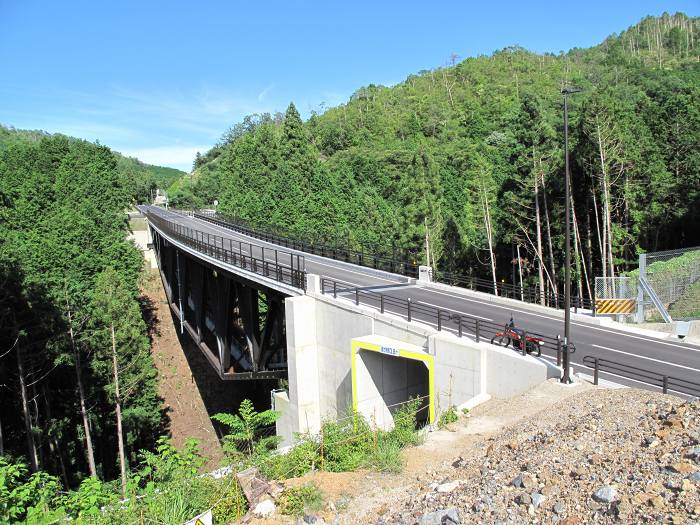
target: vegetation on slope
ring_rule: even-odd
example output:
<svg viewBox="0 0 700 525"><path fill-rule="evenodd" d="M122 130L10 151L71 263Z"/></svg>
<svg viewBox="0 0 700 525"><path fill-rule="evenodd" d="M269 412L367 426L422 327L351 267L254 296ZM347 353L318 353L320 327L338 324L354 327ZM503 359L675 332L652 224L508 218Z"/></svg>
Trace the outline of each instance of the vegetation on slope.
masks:
<svg viewBox="0 0 700 525"><path fill-rule="evenodd" d="M255 114L230 130L215 149L196 160L199 170L210 169L205 177L177 202L181 205L210 205L216 197L222 211L253 223L284 227L303 235L313 231L333 235L355 246L367 242L395 245L422 253L422 260L446 270L517 282L520 270L526 284L538 284L544 289L559 290L563 275L563 102L560 90L563 85L576 85L584 90L570 98L570 137L574 214L574 283L578 293L588 297L594 275L617 275L633 266L637 252L700 244L700 160L698 139L700 132L700 19L679 14L647 19L591 49L575 49L565 54L534 54L516 46L411 76L393 88L372 85L359 89L348 102L302 122L292 104L283 118Z"/></svg>
<svg viewBox="0 0 700 525"><path fill-rule="evenodd" d="M143 203L151 201L154 191L158 188L165 190L178 180L187 174L174 168L152 165L144 163L135 158L125 156L113 151L117 164L117 171L124 176L134 198L137 203ZM43 139L51 136L48 132L36 130L20 130L10 127L6 127L0 124L0 151L4 151L15 145L37 144ZM64 137L70 140L77 140L70 137Z"/></svg>
<svg viewBox="0 0 700 525"><path fill-rule="evenodd" d="M34 141L16 143L0 151L0 357L0 455L24 456L32 472L43 470L60 476L65 487L77 486L87 475L114 480L141 448L150 448L162 429L160 406L156 391L156 376L149 351L150 343L146 325L147 306L141 303L138 283L144 259L133 243L127 240L127 219L125 211L133 203L133 189L124 173L119 171L116 156L106 147L53 134Z"/></svg>

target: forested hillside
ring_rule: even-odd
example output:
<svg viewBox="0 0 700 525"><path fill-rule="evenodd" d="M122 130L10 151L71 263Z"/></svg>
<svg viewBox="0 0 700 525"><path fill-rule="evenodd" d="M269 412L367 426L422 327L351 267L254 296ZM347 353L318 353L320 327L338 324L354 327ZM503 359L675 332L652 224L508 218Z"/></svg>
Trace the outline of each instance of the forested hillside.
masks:
<svg viewBox="0 0 700 525"><path fill-rule="evenodd" d="M371 85L357 90L347 103L313 116L304 124L292 104L283 118L255 114L229 130L214 149L195 160L200 179L176 200L182 205L208 205L218 197L221 211L260 225L283 227L300 236L325 235L353 244L376 243L409 248L440 269L516 282L520 262L526 283L560 291L563 273L563 85L577 86L583 91L570 97L570 135L574 214L575 292L590 297L589 284L595 275L614 275L633 266L637 252L700 244L700 41L700 19L679 14L647 19L591 49L574 49L564 54L536 54L515 46L410 76L394 87Z"/></svg>
<svg viewBox="0 0 700 525"><path fill-rule="evenodd" d="M161 428L161 408L156 393L156 375L149 351L149 336L144 318L148 310L141 302L138 285L144 258L128 238L126 210L133 204L134 190L131 181L119 167L120 159L104 146L61 136L42 136L5 145L0 150L0 394L0 456L23 457L33 471L40 469L58 475L66 488L74 486L90 473L104 479L119 478L120 464L135 460L137 450L152 446Z"/></svg>
<svg viewBox="0 0 700 525"><path fill-rule="evenodd" d="M152 200L152 195L157 188L165 190L171 186L175 181L183 177L186 173L173 168L152 165L144 163L135 158L123 156L117 152L113 152L117 161L117 171L127 178L127 183L136 202L143 203ZM33 130L20 130L10 127L6 127L0 124L0 152L14 145L23 144L34 144L51 135L43 131ZM77 140L70 137L65 137L70 140Z"/></svg>

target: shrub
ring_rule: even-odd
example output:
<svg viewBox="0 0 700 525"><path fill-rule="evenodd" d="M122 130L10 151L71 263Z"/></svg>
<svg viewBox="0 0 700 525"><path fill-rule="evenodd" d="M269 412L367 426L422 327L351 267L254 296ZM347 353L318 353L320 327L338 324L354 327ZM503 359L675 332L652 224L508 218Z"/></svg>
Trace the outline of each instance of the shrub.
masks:
<svg viewBox="0 0 700 525"><path fill-rule="evenodd" d="M452 406L447 409L447 410L442 412L439 418L438 425L441 429L450 424L457 422L459 418L456 408Z"/></svg>
<svg viewBox="0 0 700 525"><path fill-rule="evenodd" d="M322 508L323 502L323 495L317 485L312 483L286 489L282 493L278 501L278 505L281 513L294 516L300 516L307 513L317 512Z"/></svg>
<svg viewBox="0 0 700 525"><path fill-rule="evenodd" d="M206 460L199 451L199 445L197 439L188 439L185 443L183 448L180 452L174 447L170 439L162 435L157 442L155 453L143 450L139 454L141 466L137 473L131 477L130 482L134 491L144 487L148 493L154 489L156 485L177 479L190 478L195 476Z"/></svg>
<svg viewBox="0 0 700 525"><path fill-rule="evenodd" d="M394 423L394 427L389 434L390 438L398 444L402 448L408 446L415 446L421 442L421 435L416 431L417 421L417 416L421 406L421 400L418 398L412 398L393 414Z"/></svg>
<svg viewBox="0 0 700 525"><path fill-rule="evenodd" d="M321 469L334 472L354 471L365 463L369 449L373 446L375 433L364 418L360 415L355 413L350 417L335 421L327 421L322 424L323 451L320 459Z"/></svg>
<svg viewBox="0 0 700 525"><path fill-rule="evenodd" d="M21 462L11 462L6 458L0 455L0 524L6 524L19 522L31 515L38 516L48 511L50 505L54 504L57 499L60 486L57 478L44 472L39 472L29 475L27 465Z"/></svg>
<svg viewBox="0 0 700 525"><path fill-rule="evenodd" d="M212 419L228 427L230 432L224 436L223 448L225 453L234 464L247 465L253 455L259 455L268 453L278 445L279 437L272 435L266 435L265 430L276 422L279 416L278 412L271 410L266 410L262 412L257 412L254 407L252 401L244 399L239 408L239 414L235 415L224 413L215 414Z"/></svg>
<svg viewBox="0 0 700 525"><path fill-rule="evenodd" d="M319 443L315 440L307 437L302 439L290 450L285 454L270 454L255 460L256 465L264 475L270 479L286 479L294 477L298 477L312 470L319 465L320 454Z"/></svg>

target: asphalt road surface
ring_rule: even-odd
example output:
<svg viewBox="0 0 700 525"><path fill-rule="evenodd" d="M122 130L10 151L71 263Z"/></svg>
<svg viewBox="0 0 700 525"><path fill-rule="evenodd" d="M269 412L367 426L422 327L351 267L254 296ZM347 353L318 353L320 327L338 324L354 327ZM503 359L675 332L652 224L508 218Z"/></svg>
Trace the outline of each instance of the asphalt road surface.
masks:
<svg viewBox="0 0 700 525"><path fill-rule="evenodd" d="M553 310L551 314L535 311L525 305L496 304L484 301L477 296L449 290L429 288L421 284L412 284L403 276L378 272L360 266L343 264L331 259L307 253L303 255L302 261L306 271L338 282L339 297L355 301L355 288L383 294L389 297L405 300L410 298L413 304L424 305L433 310L440 309L504 326L512 316L518 329L551 337L564 333L563 318ZM593 375L592 370L581 363L585 355L613 361L629 366L695 383L697 390L678 386L669 388L669 393L688 395L700 394L700 346L676 340L664 340L604 326L598 326L579 320L571 320L571 338L577 349L570 357L575 372ZM283 248L206 221L150 206L140 206L145 215L156 214L168 220L196 230L218 236L216 242L228 248L232 243L245 254L282 264L301 252ZM600 379L635 387L660 390L660 382L642 377L631 372L612 373L600 371ZM412 316L414 320L435 326L438 322L434 315L422 314L419 307ZM397 301L385 306L386 311L406 317L406 308ZM551 349L544 349L543 358L556 361L554 353ZM378 305L378 301L363 295L362 303ZM456 331L455 326L443 324L443 328Z"/></svg>

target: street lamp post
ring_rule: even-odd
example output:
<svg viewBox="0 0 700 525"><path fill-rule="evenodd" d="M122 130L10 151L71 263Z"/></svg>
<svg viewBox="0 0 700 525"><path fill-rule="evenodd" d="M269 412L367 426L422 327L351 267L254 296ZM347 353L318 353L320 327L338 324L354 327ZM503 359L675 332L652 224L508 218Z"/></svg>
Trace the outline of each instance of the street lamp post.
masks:
<svg viewBox="0 0 700 525"><path fill-rule="evenodd" d="M565 280L564 321L563 369L562 383L571 383L569 347L570 343L570 313L571 299L570 295L571 287L571 271L570 267L571 261L570 244L571 230L570 207L571 199L569 158L568 143L568 95L581 91L580 89L572 87L566 87L561 90L564 100L564 127L565 149L565 246Z"/></svg>

